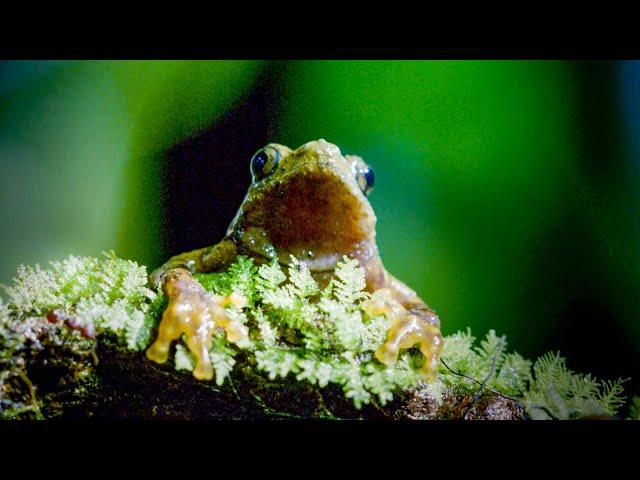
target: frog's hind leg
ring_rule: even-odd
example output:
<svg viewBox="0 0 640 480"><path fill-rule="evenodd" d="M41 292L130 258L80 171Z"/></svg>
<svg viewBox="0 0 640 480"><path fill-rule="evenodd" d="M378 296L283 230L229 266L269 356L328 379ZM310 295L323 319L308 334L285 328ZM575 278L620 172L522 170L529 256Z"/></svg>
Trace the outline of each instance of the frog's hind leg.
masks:
<svg viewBox="0 0 640 480"><path fill-rule="evenodd" d="M186 336L186 343L189 350L193 353L196 360L196 364L192 373L195 378L200 379L211 379L213 376L213 368L211 362L209 351L212 345L212 340L211 335L199 333L201 334L196 333L195 335L190 335Z"/></svg>
<svg viewBox="0 0 640 480"><path fill-rule="evenodd" d="M160 323L157 337L154 343L146 350L146 355L149 359L159 363L165 363L168 359L171 343L179 338L183 334L183 330L180 325L173 321L174 318L177 314L173 305L170 305L164 312Z"/></svg>

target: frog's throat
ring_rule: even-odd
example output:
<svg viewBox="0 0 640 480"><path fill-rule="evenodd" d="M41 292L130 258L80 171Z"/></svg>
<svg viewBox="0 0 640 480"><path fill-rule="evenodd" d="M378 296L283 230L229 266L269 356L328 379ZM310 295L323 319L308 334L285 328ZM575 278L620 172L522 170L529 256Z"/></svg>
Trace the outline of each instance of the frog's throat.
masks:
<svg viewBox="0 0 640 480"><path fill-rule="evenodd" d="M239 234L235 232L230 232L227 238L235 243L240 254L244 253L269 261L277 260L281 265L292 265L292 256L301 264L313 272L329 272L335 270L338 263L346 257L358 260L361 265L366 265L372 259L378 255L378 249L374 238L367 237L357 244L353 250L347 254L337 253L316 255L312 252L292 252L288 250L277 250L268 240L263 229L253 228Z"/></svg>
<svg viewBox="0 0 640 480"><path fill-rule="evenodd" d="M286 171L281 171L259 184L252 184L228 229L228 234L233 231L245 232L252 228L262 229L268 234L269 240L278 251L289 251L297 257L307 248L317 255L348 254L355 250L358 244L368 237L375 234L375 213L352 176L351 171L341 171L338 167L328 166L323 163L306 161L297 164Z"/></svg>

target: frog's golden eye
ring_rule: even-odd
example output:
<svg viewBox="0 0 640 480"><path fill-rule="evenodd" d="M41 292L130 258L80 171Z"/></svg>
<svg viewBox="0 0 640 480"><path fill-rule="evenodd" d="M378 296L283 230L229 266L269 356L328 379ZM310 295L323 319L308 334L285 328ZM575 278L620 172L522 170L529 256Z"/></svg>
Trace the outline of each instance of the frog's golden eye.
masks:
<svg viewBox="0 0 640 480"><path fill-rule="evenodd" d="M369 195L374 186L375 180L375 175L373 169L368 165L365 164L358 168L356 174L356 179L362 191L365 195Z"/></svg>
<svg viewBox="0 0 640 480"><path fill-rule="evenodd" d="M250 168L254 181L259 181L273 173L276 169L281 156L280 151L273 147L267 146L257 151L251 159Z"/></svg>

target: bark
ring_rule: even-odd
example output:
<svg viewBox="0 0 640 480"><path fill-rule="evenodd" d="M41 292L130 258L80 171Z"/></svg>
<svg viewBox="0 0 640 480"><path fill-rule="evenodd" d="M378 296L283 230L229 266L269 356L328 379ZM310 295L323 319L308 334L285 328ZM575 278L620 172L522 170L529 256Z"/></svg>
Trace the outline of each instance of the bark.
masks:
<svg viewBox="0 0 640 480"><path fill-rule="evenodd" d="M62 324L52 324L41 318L32 318L20 324L23 341L10 355L4 355L0 365L0 415L6 418L26 419L33 418L124 418L147 419L156 418L190 420L213 419L302 419L313 418L336 419L406 419L415 420L438 419L521 419L525 417L523 408L517 401L488 392L477 396L461 392L449 392L438 405L421 386L403 394L384 406L373 403L357 410L339 387L317 388L305 382L297 382L292 376L274 382L257 373L249 358L239 358L229 380L220 388L213 382L197 381L188 371L176 371L171 364L159 365L148 360L142 352L131 352L111 337L87 338L79 331Z"/></svg>

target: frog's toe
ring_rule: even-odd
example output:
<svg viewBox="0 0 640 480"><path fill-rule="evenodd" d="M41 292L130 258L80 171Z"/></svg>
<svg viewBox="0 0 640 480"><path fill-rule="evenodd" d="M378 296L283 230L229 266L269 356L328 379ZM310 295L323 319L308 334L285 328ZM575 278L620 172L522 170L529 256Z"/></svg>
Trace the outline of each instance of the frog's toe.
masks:
<svg viewBox="0 0 640 480"><path fill-rule="evenodd" d="M248 333L247 328L243 325L236 322L229 322L228 326L225 329L228 341L232 343L238 343L244 339L248 338Z"/></svg>
<svg viewBox="0 0 640 480"><path fill-rule="evenodd" d="M146 357L155 362L160 364L164 363L168 360L171 344L175 340L181 336L182 332L180 328L180 316L179 305L174 301L169 304L163 315L159 328L157 337L154 343L146 350Z"/></svg>
<svg viewBox="0 0 640 480"><path fill-rule="evenodd" d="M232 293L227 296L219 296L211 295L209 299L210 304L209 311L214 321L214 324L223 328L226 334L228 340L232 343L237 343L249 337L247 327L234 319L229 314L225 307L231 305L237 310L242 309L247 303L246 298L236 293Z"/></svg>
<svg viewBox="0 0 640 480"><path fill-rule="evenodd" d="M146 354L147 358L157 363L161 364L166 362L169 356L170 344L167 342L157 339L150 348L147 349Z"/></svg>
<svg viewBox="0 0 640 480"><path fill-rule="evenodd" d="M192 373L195 378L199 380L211 380L214 375L213 368L210 362L198 362Z"/></svg>
<svg viewBox="0 0 640 480"><path fill-rule="evenodd" d="M399 348L391 342L387 341L375 351L375 357L382 363L386 365L393 365L397 360L399 353Z"/></svg>

